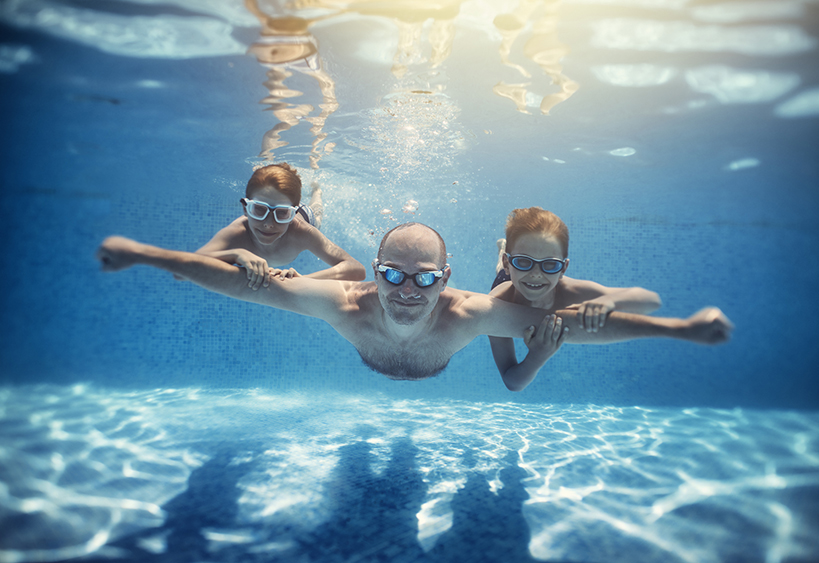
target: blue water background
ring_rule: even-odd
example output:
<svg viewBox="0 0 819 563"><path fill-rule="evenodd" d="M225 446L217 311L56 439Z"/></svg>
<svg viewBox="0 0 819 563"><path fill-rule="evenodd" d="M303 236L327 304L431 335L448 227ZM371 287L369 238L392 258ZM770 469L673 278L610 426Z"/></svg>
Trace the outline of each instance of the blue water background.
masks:
<svg viewBox="0 0 819 563"><path fill-rule="evenodd" d="M731 342L714 348L664 339L604 346L564 346L522 394L505 390L483 337L457 354L440 377L421 382L393 382L363 367L354 349L324 323L214 295L149 267L103 275L93 255L102 238L115 233L169 248L194 250L237 215L246 181L276 120L262 101L266 69L244 51L259 37L259 25L240 3L24 1L0 3L0 109L4 135L0 206L4 249L0 365L0 519L0 561L58 561L90 553L90 561L500 561L652 562L811 561L818 557L819 479L816 288L819 271L817 5L812 2L759 3L766 14L715 23L701 15L711 7L749 5L676 1L560 4L556 26L562 76L579 84L577 92L542 116L536 103L558 87L520 52L538 19L528 21L509 58L532 73L531 78L502 63L492 17L526 2L460 2L449 54L438 67L429 63L431 20L426 20L403 78L391 72L402 25L393 17L344 12L310 27L339 104L321 128L317 168L311 168L312 133L306 119L281 135L287 143L272 155L299 167L308 193L313 179L324 187L326 235L368 265L385 230L408 219L438 228L448 244L455 288L487 292L506 215L515 207L540 205L559 214L571 229L571 275L615 286L639 285L661 293L663 316L688 316L707 304L720 307L737 326ZM674 36L654 47L600 45L596 24L622 20L681 27L706 46ZM101 24L127 21L139 31L142 17L179 26L188 21L213 38L200 44L185 36L162 57L144 52L170 36L123 38ZM599 71L638 67L670 74L655 86L618 85ZM289 103L323 104L315 79L296 72L286 82L297 94ZM521 111L493 87L526 82L530 93ZM25 15L43 9L61 17L33 24ZM302 255L294 266L302 272L320 268L316 259ZM226 54L190 54L218 43ZM802 95L809 102L796 112L787 109ZM419 203L413 214L401 210L410 199Z"/></svg>
<svg viewBox="0 0 819 563"><path fill-rule="evenodd" d="M388 383L362 367L354 350L321 322L227 300L142 268L112 277L98 273L93 252L104 236L116 233L166 247L194 250L237 214L238 201L265 134L276 122L262 104L264 68L247 54L176 60L119 56L29 30L4 27L5 43L31 46L38 60L0 78L6 137L2 172L5 245L3 308L7 336L0 345L3 378L10 382L96 382L142 386L312 387L493 400L815 408L819 402L816 373L817 202L816 117L780 118L775 113L777 101L722 104L712 96L690 90L681 76L654 88L626 88L600 83L589 70L599 63L661 64L682 70L716 64L749 70L799 74L801 91L816 85L815 47L779 56L725 52L655 52L595 49L586 44L590 17L582 6L568 6L564 39L569 47L563 71L581 85L577 93L545 115L517 112L510 101L491 94L494 83L515 79L514 71L499 65L497 45L476 29L458 28L450 57L434 71L422 64L401 81L390 73L388 63L363 59L357 41L391 31L387 18L342 17L314 27L324 65L335 79L339 107L323 128L336 147L311 171L307 157L312 139L306 122L286 132L289 145L273 156L302 168L306 186L314 177L323 183L328 211L323 232L367 265L383 232L397 222L415 218L440 230L448 243L456 288L487 291L505 218L512 208L539 204L563 216L571 231L571 275L611 285L639 285L658 291L666 303L658 315L686 316L706 305L720 306L738 327L730 345L711 349L670 341L637 342L608 347L564 347L525 394L508 395L496 373L484 338L457 355L441 378L418 385ZM428 163L412 162L418 149L402 148L401 132L378 112L421 83L441 89L439 114L450 115L459 144L430 147ZM316 107L320 101L314 79L296 73L287 83ZM625 7L600 9L600 16L659 17L667 12ZM258 27L234 27L233 36L248 44L257 39ZM799 25L810 38L816 9L809 3ZM420 202L414 217L399 211L408 198ZM726 167L750 158L759 165L734 170ZM425 124L423 112L408 113L406 122ZM319 266L305 256L296 265L309 271ZM632 156L612 156L610 150L634 148ZM540 74L535 85L548 92L548 79Z"/></svg>

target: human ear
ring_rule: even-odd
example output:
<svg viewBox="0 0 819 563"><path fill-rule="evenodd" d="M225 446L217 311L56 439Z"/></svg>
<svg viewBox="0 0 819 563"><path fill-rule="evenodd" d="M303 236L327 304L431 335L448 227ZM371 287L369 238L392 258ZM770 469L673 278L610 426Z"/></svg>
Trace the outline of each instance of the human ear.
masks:
<svg viewBox="0 0 819 563"><path fill-rule="evenodd" d="M441 290L443 290L446 286L449 278L451 274L451 268L447 265L444 270L444 273L442 277L441 286Z"/></svg>

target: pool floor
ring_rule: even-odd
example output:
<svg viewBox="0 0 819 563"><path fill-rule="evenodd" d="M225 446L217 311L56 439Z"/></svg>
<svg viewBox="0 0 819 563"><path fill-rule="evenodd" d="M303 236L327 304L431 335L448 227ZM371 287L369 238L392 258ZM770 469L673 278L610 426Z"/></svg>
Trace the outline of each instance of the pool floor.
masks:
<svg viewBox="0 0 819 563"><path fill-rule="evenodd" d="M819 523L819 414L787 411L656 408L402 400L381 396L367 398L338 394L276 394L251 390L179 390L127 391L86 385L6 387L1 390L0 475L0 562L83 560L144 562L243 561L327 562L344 561L434 562L454 561L693 562L729 561L806 562L819 559L819 542L814 533Z"/></svg>

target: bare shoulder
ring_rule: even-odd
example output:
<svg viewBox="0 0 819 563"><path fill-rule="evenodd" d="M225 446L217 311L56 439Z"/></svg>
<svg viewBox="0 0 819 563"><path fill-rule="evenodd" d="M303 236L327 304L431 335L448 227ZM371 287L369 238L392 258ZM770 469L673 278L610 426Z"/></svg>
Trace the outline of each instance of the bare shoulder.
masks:
<svg viewBox="0 0 819 563"><path fill-rule="evenodd" d="M246 216L240 216L237 218L228 225L222 229L222 232L236 236L242 235L244 236L248 236L248 222Z"/></svg>
<svg viewBox="0 0 819 563"><path fill-rule="evenodd" d="M486 294L456 289L447 287L441 294L440 301L444 305L442 312L452 317L465 318L470 318L475 316L492 308L492 305L496 298Z"/></svg>
<svg viewBox="0 0 819 563"><path fill-rule="evenodd" d="M297 214L283 238L287 245L288 249L300 252L307 250L313 251L316 248L322 247L328 239L317 229L304 220Z"/></svg>
<svg viewBox="0 0 819 563"><path fill-rule="evenodd" d="M365 282L326 280L315 280L319 281L326 281L337 285L341 292L336 295L336 299L330 310L324 310L322 318L331 324L340 334L357 347L379 332L380 312L383 310L379 301L376 284L372 282Z"/></svg>
<svg viewBox="0 0 819 563"><path fill-rule="evenodd" d="M372 300L369 296L372 292L367 286L375 283L320 279L302 276L288 279L273 278L268 287L259 289L259 301L278 308L322 319L335 326L345 318L366 309Z"/></svg>
<svg viewBox="0 0 819 563"><path fill-rule="evenodd" d="M376 310L381 307L378 297L377 287L375 282L348 281L337 281L344 289L344 297L342 305L346 313L369 313Z"/></svg>
<svg viewBox="0 0 819 563"><path fill-rule="evenodd" d="M596 282L571 278L564 276L560 282L558 294L555 305L559 308L589 300L605 294L610 289Z"/></svg>
<svg viewBox="0 0 819 563"><path fill-rule="evenodd" d="M297 216L287 234L290 235L292 230L292 242L297 245L303 250L312 250L323 247L330 243L329 239L318 229L300 217Z"/></svg>
<svg viewBox="0 0 819 563"><path fill-rule="evenodd" d="M511 281L507 281L499 284L489 292L490 296L509 302L514 302L515 292L514 286Z"/></svg>
<svg viewBox="0 0 819 563"><path fill-rule="evenodd" d="M218 231L209 242L204 245L199 251L212 251L225 250L235 248L248 248L252 241L248 229L246 217L240 216L229 224Z"/></svg>

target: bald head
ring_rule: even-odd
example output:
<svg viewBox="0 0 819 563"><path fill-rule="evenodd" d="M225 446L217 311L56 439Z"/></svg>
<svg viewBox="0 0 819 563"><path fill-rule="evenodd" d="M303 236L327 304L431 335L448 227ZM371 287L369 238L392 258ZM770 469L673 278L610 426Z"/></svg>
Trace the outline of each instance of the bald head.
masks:
<svg viewBox="0 0 819 563"><path fill-rule="evenodd" d="M430 227L416 222L411 222L398 225L385 234L380 244L377 257L379 261L383 260L384 251L389 245L390 251L402 253L421 250L431 253L432 259L440 269L445 265L447 256L445 243L439 233Z"/></svg>

